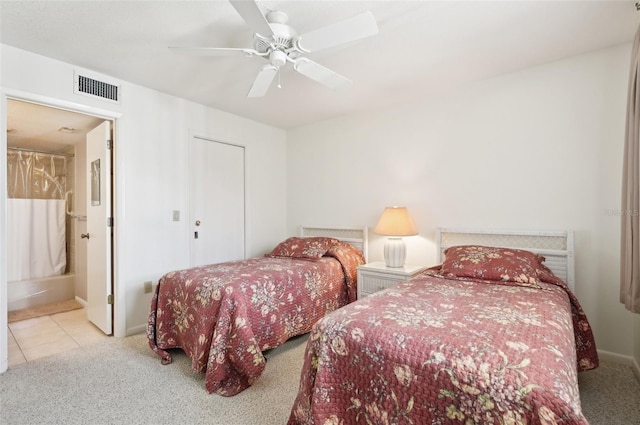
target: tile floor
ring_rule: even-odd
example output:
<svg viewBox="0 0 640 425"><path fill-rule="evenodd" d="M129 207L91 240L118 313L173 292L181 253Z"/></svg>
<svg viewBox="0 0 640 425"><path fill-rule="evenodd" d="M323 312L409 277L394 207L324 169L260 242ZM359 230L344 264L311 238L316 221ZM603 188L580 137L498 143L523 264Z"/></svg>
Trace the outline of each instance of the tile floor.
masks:
<svg viewBox="0 0 640 425"><path fill-rule="evenodd" d="M8 368L19 364L79 347L97 343L109 337L104 334L87 319L85 308L76 310L9 323L8 342Z"/></svg>

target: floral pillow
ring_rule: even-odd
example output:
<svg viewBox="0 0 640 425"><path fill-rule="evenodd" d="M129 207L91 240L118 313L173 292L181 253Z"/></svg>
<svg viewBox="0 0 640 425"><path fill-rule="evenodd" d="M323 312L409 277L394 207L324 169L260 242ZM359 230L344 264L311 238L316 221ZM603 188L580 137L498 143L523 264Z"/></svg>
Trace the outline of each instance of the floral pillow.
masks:
<svg viewBox="0 0 640 425"><path fill-rule="evenodd" d="M544 270L542 263L546 258L528 251L515 249L470 245L451 247L444 251L445 259L440 270L444 277L450 277L475 278L494 281L515 282L537 286L540 281L540 277Z"/></svg>
<svg viewBox="0 0 640 425"><path fill-rule="evenodd" d="M338 239L323 237L291 237L277 245L271 253L267 254L267 256L274 257L287 257L309 259L318 259L325 255L330 248L339 242Z"/></svg>

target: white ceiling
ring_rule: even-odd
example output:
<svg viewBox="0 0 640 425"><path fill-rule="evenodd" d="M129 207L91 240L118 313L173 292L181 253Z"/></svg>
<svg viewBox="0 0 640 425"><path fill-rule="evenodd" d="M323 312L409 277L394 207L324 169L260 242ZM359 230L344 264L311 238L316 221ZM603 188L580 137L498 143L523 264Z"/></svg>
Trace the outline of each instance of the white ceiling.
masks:
<svg viewBox="0 0 640 425"><path fill-rule="evenodd" d="M15 100L9 100L7 107L7 146L49 152L66 152L70 146L86 141L86 134L101 123L102 119L91 116Z"/></svg>
<svg viewBox="0 0 640 425"><path fill-rule="evenodd" d="M291 70L290 65L281 71L281 89L274 84L264 98L247 98L246 94L265 59L259 58L194 57L169 51L168 46L251 47L252 32L227 0L179 1L11 1L1 0L0 5L0 42L63 61L94 71L285 129L335 117L413 100L465 83L632 41L640 18L633 1L361 1L355 0L329 1L319 0L261 1L267 8L285 11L289 16L289 24L303 33L369 10L378 21L379 35L307 55L311 59L353 80L350 88L333 91Z"/></svg>

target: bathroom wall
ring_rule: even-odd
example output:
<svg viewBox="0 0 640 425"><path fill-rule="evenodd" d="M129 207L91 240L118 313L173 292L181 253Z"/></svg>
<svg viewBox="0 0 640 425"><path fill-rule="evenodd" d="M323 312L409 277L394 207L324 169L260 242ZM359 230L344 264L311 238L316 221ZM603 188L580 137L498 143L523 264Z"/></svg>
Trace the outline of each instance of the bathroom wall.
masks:
<svg viewBox="0 0 640 425"><path fill-rule="evenodd" d="M85 301L87 300L87 256L85 240L80 238L81 233L86 233L86 220L82 219L73 219L72 227L73 229L73 237L70 241L73 247L74 253L76 282L75 287L75 297ZM79 143L74 146L75 173L74 180L73 210L74 215L84 217L86 213L86 143Z"/></svg>

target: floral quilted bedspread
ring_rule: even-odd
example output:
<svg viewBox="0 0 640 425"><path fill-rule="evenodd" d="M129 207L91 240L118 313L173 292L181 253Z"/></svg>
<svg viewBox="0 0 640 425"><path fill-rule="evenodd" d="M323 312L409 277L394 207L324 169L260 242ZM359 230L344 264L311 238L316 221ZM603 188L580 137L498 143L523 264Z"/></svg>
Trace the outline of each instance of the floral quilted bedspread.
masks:
<svg viewBox="0 0 640 425"><path fill-rule="evenodd" d="M579 371L595 368L598 364L596 349L589 323L578 302L562 282L541 282L538 288L511 282L498 284L470 279L445 279L431 268L411 280L353 303L330 314L314 326L307 344L299 391L290 415L289 424L343 425L348 424L543 424L588 424L581 411L577 375Z"/></svg>
<svg viewBox="0 0 640 425"><path fill-rule="evenodd" d="M333 257L323 257L315 261L301 259L264 257L199 267L168 273L161 278L152 300L147 332L150 346L162 359L162 364L169 364L172 359L167 349L180 348L191 358L193 371L205 373L206 390L225 396L235 395L250 386L261 374L266 364L262 351L279 346L291 337L308 332L317 320L351 301L348 294L355 294L356 266L363 263L344 254Z"/></svg>

